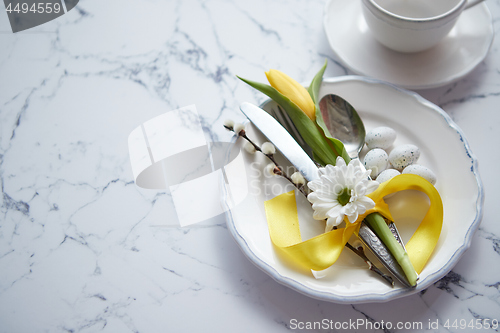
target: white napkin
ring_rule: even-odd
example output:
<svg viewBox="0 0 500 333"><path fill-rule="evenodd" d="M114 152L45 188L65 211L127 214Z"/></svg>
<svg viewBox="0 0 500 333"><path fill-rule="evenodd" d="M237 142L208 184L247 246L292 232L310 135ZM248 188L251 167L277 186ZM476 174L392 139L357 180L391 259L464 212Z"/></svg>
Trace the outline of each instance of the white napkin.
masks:
<svg viewBox="0 0 500 333"><path fill-rule="evenodd" d="M186 226L202 222L225 212L244 200L248 193L248 186L244 162L239 150L231 152L230 148L233 144L226 142L207 142L201 124L195 104L171 111L147 121L132 131L128 140L130 158L135 181L137 186L146 189L169 190L180 225Z"/></svg>

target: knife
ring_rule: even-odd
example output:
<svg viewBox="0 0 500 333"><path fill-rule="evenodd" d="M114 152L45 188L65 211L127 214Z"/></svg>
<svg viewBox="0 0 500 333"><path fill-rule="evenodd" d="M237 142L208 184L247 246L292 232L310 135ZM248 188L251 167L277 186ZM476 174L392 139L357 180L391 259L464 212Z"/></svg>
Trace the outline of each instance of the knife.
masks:
<svg viewBox="0 0 500 333"><path fill-rule="evenodd" d="M308 182L319 178L318 169L316 164L295 140L285 128L272 116L264 110L248 102L243 102L240 107L242 112L281 153L304 177ZM401 283L407 287L411 287L402 269L388 249L373 231L362 221L358 235L361 241L377 258ZM400 244L404 247L398 232L392 222L390 228Z"/></svg>

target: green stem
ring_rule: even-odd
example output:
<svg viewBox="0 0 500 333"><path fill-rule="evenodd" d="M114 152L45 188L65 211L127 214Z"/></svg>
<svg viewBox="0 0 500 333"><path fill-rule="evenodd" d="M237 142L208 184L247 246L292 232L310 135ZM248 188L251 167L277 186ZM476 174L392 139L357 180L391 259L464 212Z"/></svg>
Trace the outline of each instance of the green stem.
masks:
<svg viewBox="0 0 500 333"><path fill-rule="evenodd" d="M384 219L380 214L376 213L372 213L365 218L365 220L375 233L381 240L391 253L399 264L403 270L411 286L416 286L417 275L408 255L404 249L399 243L394 236L387 225Z"/></svg>

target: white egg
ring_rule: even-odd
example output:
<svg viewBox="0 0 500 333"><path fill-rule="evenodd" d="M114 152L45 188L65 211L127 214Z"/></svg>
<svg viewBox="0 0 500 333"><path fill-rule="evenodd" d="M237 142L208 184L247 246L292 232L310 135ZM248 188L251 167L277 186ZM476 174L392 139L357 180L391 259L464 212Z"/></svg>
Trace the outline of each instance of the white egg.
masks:
<svg viewBox="0 0 500 333"><path fill-rule="evenodd" d="M378 175L376 179L378 181L376 182L382 183L393 178L394 177L398 175L400 175L400 173L398 170L394 169L386 169Z"/></svg>
<svg viewBox="0 0 500 333"><path fill-rule="evenodd" d="M436 184L437 178L433 171L426 167L421 165L415 164L413 164L408 166L401 172L404 174L414 174L420 176L428 181L432 184Z"/></svg>
<svg viewBox="0 0 500 333"><path fill-rule="evenodd" d="M365 139L368 148L371 149L377 148L386 149L390 147L394 142L396 138L396 131L392 128L382 126L384 127L378 127L371 130L366 134Z"/></svg>
<svg viewBox="0 0 500 333"><path fill-rule="evenodd" d="M414 164L418 159L420 155L420 151L418 147L414 145L410 144L404 144L406 145L401 145L394 148L389 155L389 161L394 168L399 170L403 169L409 165Z"/></svg>
<svg viewBox="0 0 500 333"><path fill-rule="evenodd" d="M365 155L364 160L364 164L366 169L371 169L371 175L373 178L377 177L380 173L386 169L388 164L388 155L384 150L376 148L371 150Z"/></svg>

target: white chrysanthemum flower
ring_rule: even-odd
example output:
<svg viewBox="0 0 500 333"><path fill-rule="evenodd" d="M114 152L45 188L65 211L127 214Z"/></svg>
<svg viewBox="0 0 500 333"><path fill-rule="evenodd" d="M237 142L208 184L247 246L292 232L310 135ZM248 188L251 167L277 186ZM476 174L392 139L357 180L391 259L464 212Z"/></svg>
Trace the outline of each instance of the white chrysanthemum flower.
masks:
<svg viewBox="0 0 500 333"><path fill-rule="evenodd" d="M244 145L244 148L248 153L253 154L256 152L256 149L250 142L246 141Z"/></svg>
<svg viewBox="0 0 500 333"><path fill-rule="evenodd" d="M263 154L264 153L266 155L271 155L275 154L276 150L275 146L270 142L265 142L264 144L263 142L261 149Z"/></svg>
<svg viewBox="0 0 500 333"><path fill-rule="evenodd" d="M374 201L365 195L374 191L378 187L379 183L369 179L370 170L367 171L358 159L351 160L347 166L343 158L338 157L336 161L336 166L329 165L319 169L320 178L316 180L309 182L308 186L313 192L308 195L308 200L312 203L312 207L314 211L313 217L318 220L327 219L326 232L331 230L342 222L346 215L350 223L355 222L360 214L364 213L375 206Z"/></svg>

